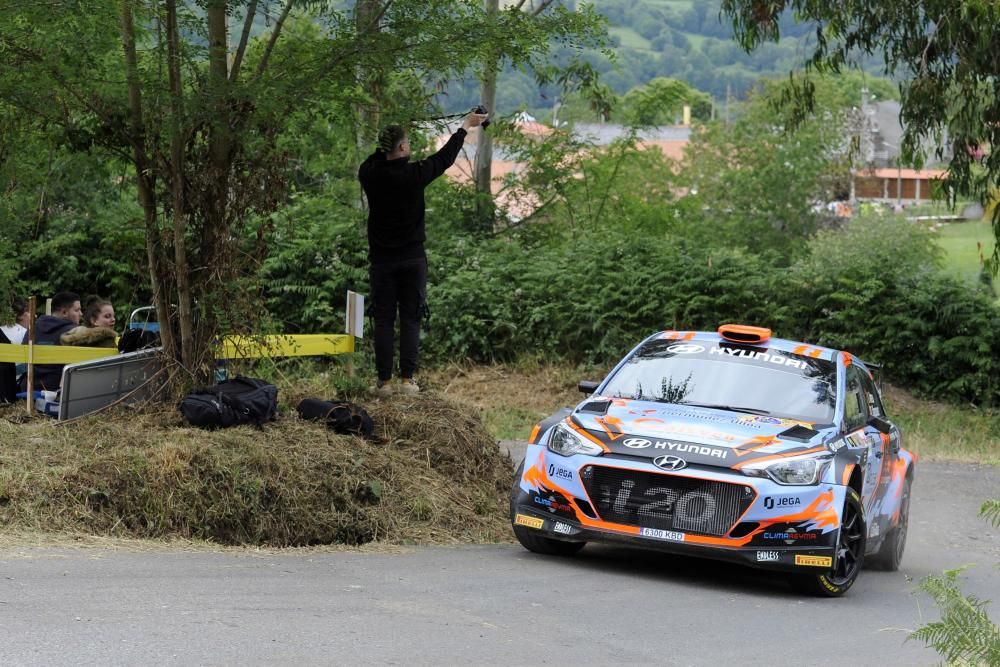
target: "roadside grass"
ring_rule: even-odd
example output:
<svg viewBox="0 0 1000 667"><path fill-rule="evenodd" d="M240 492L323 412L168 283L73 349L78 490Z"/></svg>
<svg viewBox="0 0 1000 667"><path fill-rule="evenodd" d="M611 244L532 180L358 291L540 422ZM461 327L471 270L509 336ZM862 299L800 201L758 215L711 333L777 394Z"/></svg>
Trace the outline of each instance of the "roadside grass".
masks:
<svg viewBox="0 0 1000 667"><path fill-rule="evenodd" d="M573 406L584 397L576 389L577 381L584 379L600 380L609 369L580 368L569 365L524 362L513 364L481 366L471 365L453 365L432 370L424 374L425 380L451 399L469 404L481 411L484 422L495 438L526 440L535 423L561 408ZM924 458L934 460L949 460L1000 465L1000 412L923 400L898 387L886 386L884 391L887 410L903 431L904 446Z"/></svg>
<svg viewBox="0 0 1000 667"><path fill-rule="evenodd" d="M290 407L306 396L329 396L328 380L315 375L279 388L285 408L280 419L259 430L251 425L209 432L185 426L174 406L159 405L113 411L66 423L24 415L20 405L0 408L0 522L5 537L0 546L32 535L56 533L70 541L85 536L112 539L185 540L235 546L295 547L325 545L493 543L510 539L506 508L513 466L473 410L432 393L381 399L366 395L344 396L363 403L375 420L377 440L335 435L321 425L299 419Z"/></svg>
<svg viewBox="0 0 1000 667"><path fill-rule="evenodd" d="M960 406L919 399L899 387L885 386L884 391L887 413L896 421L902 430L904 447L924 457L935 460L950 460L979 463L1000 466L1000 411L967 406Z"/></svg>
<svg viewBox="0 0 1000 667"><path fill-rule="evenodd" d="M580 380L601 380L609 369L582 368L566 364L547 364L533 359L510 364L493 365L454 364L423 372L423 380L426 385L441 392L445 397L473 406L479 411L488 430L499 440L527 440L534 425L560 408L576 405L583 397L576 388Z"/></svg>

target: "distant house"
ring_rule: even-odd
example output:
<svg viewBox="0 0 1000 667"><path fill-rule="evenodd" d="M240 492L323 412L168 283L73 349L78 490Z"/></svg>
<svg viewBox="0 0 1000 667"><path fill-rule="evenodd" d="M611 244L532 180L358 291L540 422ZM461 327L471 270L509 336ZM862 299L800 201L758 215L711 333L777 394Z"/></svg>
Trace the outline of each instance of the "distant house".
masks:
<svg viewBox="0 0 1000 667"><path fill-rule="evenodd" d="M877 168L858 172L854 178L854 198L859 201L872 201L888 203L898 203L906 205L928 201L936 196L940 196L941 181L948 173L944 170L935 170L931 169L919 170L896 168Z"/></svg>
<svg viewBox="0 0 1000 667"><path fill-rule="evenodd" d="M901 161L901 146L904 129L900 120L901 103L894 100L872 101L867 91L863 89L860 108L854 109L850 123L860 141L861 161L872 167L894 167ZM951 148L946 136L939 147L932 139L927 138L922 142L921 149L929 160L936 160L939 149L941 153L940 159L946 162L951 159Z"/></svg>

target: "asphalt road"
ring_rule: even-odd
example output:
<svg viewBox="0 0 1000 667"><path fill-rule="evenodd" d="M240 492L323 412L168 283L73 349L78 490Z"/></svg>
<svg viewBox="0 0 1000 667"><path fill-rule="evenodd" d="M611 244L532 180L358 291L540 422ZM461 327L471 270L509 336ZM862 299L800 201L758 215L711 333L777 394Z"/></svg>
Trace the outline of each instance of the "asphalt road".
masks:
<svg viewBox="0 0 1000 667"><path fill-rule="evenodd" d="M957 565L974 564L964 576L966 590L996 601L990 611L995 621L1000 615L1000 537L975 515L981 500L1000 491L1000 472L993 468L921 462L914 485L910 537L901 573L865 572L845 599L813 599L794 594L779 577L739 567L630 550L589 546L573 559L536 556L514 545L414 549L401 553L368 552L192 553L9 547L0 548L0 665L161 664L415 664L916 665L935 664L938 656L915 641L905 641L909 631L938 616L927 596L914 593L916 579Z"/></svg>

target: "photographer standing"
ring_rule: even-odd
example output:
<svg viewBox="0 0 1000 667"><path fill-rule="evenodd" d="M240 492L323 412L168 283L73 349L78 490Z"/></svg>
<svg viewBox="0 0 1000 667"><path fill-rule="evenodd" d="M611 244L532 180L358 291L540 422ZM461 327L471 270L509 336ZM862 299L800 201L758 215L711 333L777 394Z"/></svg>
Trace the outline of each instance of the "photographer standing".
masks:
<svg viewBox="0 0 1000 667"><path fill-rule="evenodd" d="M424 188L454 163L469 128L481 125L489 115L472 112L466 116L463 124L439 151L423 160L410 163L410 146L407 131L399 125L389 125L379 135L378 148L359 168L359 178L369 204L368 227L371 298L374 321L374 345L378 379L376 388L379 393L391 393L395 320L398 309L400 321L400 391L414 393L420 390L413 378L418 363L420 319L426 296L427 264L425 249L425 215Z"/></svg>

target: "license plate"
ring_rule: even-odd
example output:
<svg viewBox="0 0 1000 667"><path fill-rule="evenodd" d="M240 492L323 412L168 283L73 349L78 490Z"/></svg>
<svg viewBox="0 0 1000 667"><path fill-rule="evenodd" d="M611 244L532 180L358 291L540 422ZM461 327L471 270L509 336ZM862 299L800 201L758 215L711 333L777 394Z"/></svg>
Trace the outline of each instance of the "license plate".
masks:
<svg viewBox="0 0 1000 667"><path fill-rule="evenodd" d="M659 539L674 541L684 541L685 534L680 532L663 530L652 528L641 528L640 535L647 537L651 537Z"/></svg>

